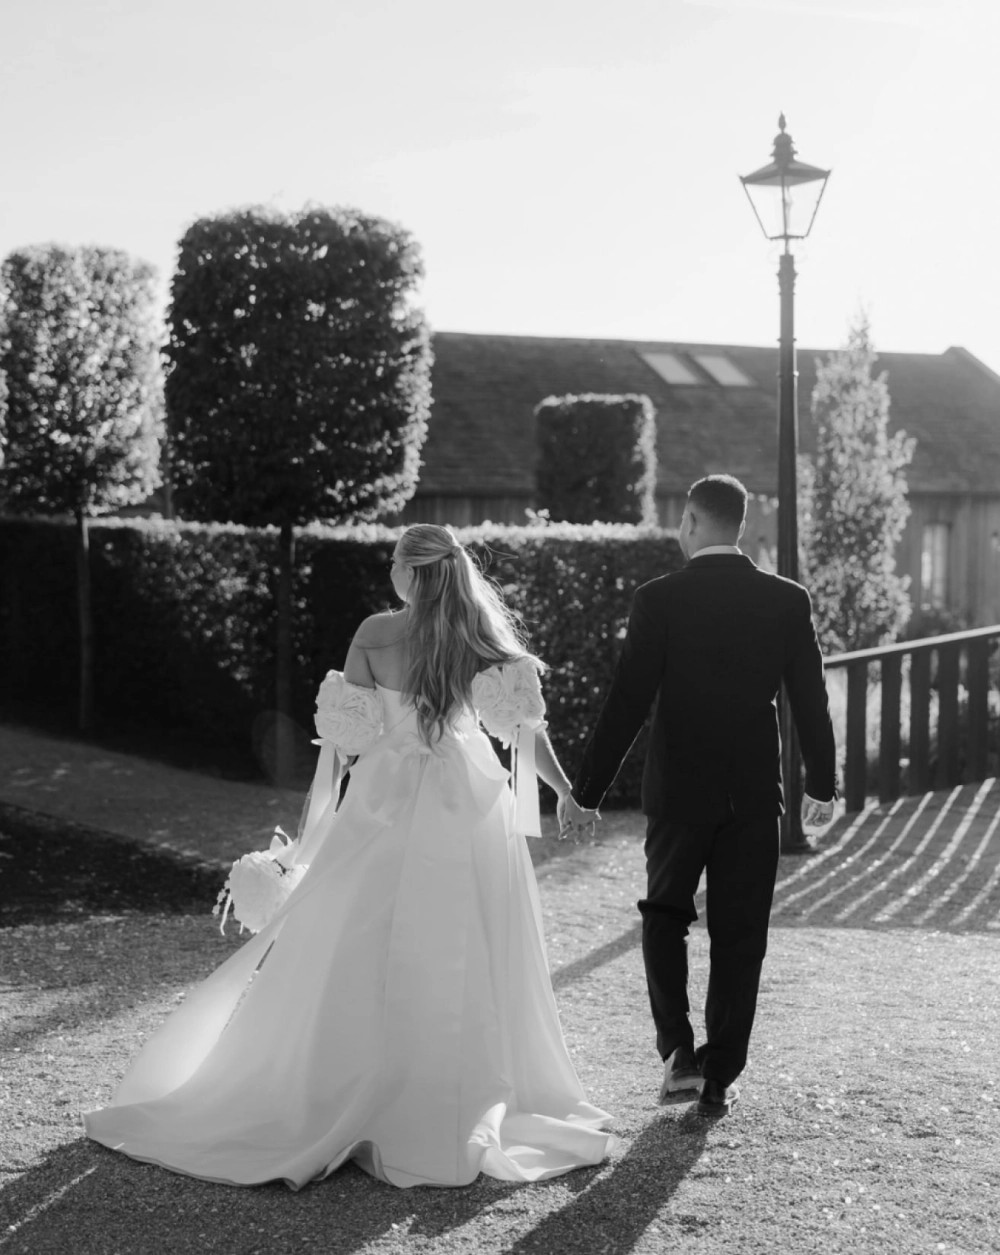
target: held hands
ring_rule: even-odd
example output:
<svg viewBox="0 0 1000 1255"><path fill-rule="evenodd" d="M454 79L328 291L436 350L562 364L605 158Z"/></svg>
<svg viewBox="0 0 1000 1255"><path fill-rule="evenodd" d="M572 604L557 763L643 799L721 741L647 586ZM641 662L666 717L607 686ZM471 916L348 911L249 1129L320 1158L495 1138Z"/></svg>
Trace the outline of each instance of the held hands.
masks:
<svg viewBox="0 0 1000 1255"><path fill-rule="evenodd" d="M576 843L583 834L593 838L597 821L600 817L597 809L586 809L579 806L568 792L560 796L557 805L557 816L559 823L559 839L571 838Z"/></svg>
<svg viewBox="0 0 1000 1255"><path fill-rule="evenodd" d="M803 793L801 809L801 822L803 830L807 832L815 832L828 826L833 819L834 809L834 800L819 802Z"/></svg>

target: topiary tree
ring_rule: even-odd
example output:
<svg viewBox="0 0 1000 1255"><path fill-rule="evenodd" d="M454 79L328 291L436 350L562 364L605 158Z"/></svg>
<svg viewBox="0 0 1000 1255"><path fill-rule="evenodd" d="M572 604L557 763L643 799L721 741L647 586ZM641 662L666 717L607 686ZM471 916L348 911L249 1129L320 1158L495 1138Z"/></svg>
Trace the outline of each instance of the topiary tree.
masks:
<svg viewBox="0 0 1000 1255"><path fill-rule="evenodd" d="M0 303L0 516L4 514L5 508L3 485L3 471L5 460L5 450L7 439L7 385L2 365L5 354L7 342L3 316L3 307Z"/></svg>
<svg viewBox="0 0 1000 1255"><path fill-rule="evenodd" d="M415 490L430 401L430 335L424 316L409 303L423 269L415 240L398 225L348 209L309 208L289 216L258 207L197 221L182 237L170 308L166 394L174 503L183 517L279 528L276 700L280 729L291 708L294 527L316 521L361 521L399 509ZM278 739L278 778L289 778L290 742Z"/></svg>
<svg viewBox="0 0 1000 1255"><path fill-rule="evenodd" d="M914 441L901 431L889 435L890 397L886 374L872 375L876 358L867 317L862 315L850 330L847 348L834 353L819 366L811 403L817 443L815 464L806 467L801 488L802 514L800 533L804 572L813 597L818 629L825 649L835 651L870 648L895 638L909 617L908 578L895 574L895 551L909 513L905 470L913 458Z"/></svg>
<svg viewBox="0 0 1000 1255"><path fill-rule="evenodd" d="M48 245L16 250L0 265L0 373L7 378L6 429L0 488L4 508L20 513L72 514L77 528L77 590L80 654L79 727L86 732L93 723L94 686L88 518L143 501L157 485L160 426L159 328L155 313L154 268L118 250L98 247L70 248Z"/></svg>
<svg viewBox="0 0 1000 1255"><path fill-rule="evenodd" d="M0 306L0 513L3 509L2 473L5 457L5 449L7 434L7 398L8 394L5 376L2 368L2 364L7 343L1 305Z"/></svg>
<svg viewBox="0 0 1000 1255"><path fill-rule="evenodd" d="M656 523L656 443L655 412L648 396L635 394L619 395L586 394L546 398L536 408L538 458L536 483L538 503L552 519L578 523L603 522Z"/></svg>

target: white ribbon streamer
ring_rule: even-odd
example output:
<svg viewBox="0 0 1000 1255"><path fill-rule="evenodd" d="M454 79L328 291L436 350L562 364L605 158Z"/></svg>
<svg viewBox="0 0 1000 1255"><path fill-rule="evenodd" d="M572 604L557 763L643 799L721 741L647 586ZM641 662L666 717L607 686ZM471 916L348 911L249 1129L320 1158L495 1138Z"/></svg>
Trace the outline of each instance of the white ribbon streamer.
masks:
<svg viewBox="0 0 1000 1255"><path fill-rule="evenodd" d="M320 752L314 776L298 831L299 849L296 859L297 863L309 864L316 853L310 847L325 828L325 820L336 810L343 773L343 766L334 743L322 739L317 742L320 746Z"/></svg>
<svg viewBox="0 0 1000 1255"><path fill-rule="evenodd" d="M517 831L526 836L541 837L541 822L536 772L535 729L518 724L512 740L512 776L515 799L515 824Z"/></svg>

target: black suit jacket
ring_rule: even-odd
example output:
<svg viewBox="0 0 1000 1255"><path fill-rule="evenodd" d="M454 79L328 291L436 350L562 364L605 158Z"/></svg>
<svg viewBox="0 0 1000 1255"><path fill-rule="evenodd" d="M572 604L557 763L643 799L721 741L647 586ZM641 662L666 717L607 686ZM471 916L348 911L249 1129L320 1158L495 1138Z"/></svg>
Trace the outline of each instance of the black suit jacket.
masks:
<svg viewBox="0 0 1000 1255"><path fill-rule="evenodd" d="M574 784L573 796L584 807L598 807L653 705L654 709L642 787L644 812L683 822L716 822L728 816L778 815L783 808L777 698L782 681L788 694L806 769L805 792L819 801L836 796L835 747L820 652L807 591L797 583L760 570L747 556L735 554L695 556L684 569L647 583L637 590L616 673Z"/></svg>

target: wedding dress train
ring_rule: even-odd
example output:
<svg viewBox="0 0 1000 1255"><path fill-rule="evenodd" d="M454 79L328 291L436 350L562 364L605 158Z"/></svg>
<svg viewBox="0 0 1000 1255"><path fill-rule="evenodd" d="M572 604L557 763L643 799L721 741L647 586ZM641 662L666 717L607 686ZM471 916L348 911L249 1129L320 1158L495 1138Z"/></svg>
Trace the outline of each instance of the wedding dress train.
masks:
<svg viewBox="0 0 1000 1255"><path fill-rule="evenodd" d="M517 831L509 778L471 711L431 751L418 737L415 711L392 690L378 689L381 723L375 742L359 756L339 812L329 806L309 840L309 870L274 919L189 995L139 1053L110 1106L84 1116L88 1136L137 1159L219 1182L248 1185L281 1178L293 1189L330 1173L349 1159L396 1186L468 1184L481 1172L506 1180L535 1181L603 1160L609 1148L608 1115L587 1102L566 1050L548 974L536 883L523 835Z"/></svg>

